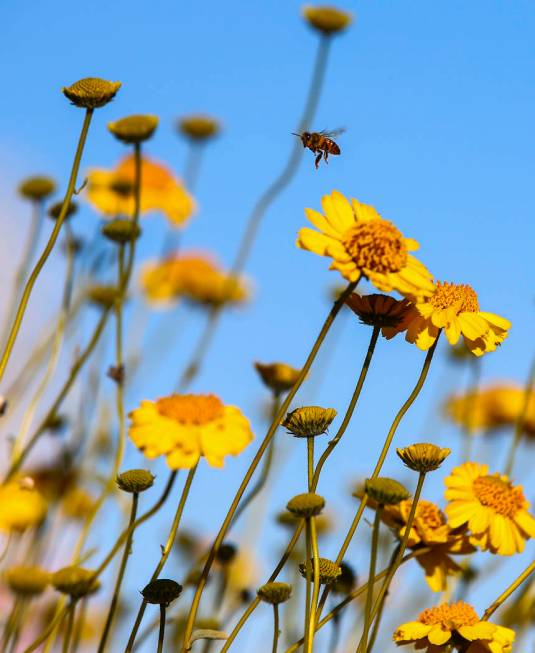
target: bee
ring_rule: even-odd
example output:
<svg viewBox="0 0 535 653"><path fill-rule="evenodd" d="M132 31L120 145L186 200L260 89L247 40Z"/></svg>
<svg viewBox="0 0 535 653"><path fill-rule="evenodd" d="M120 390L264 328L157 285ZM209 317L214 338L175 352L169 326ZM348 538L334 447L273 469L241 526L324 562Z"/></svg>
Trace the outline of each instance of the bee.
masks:
<svg viewBox="0 0 535 653"><path fill-rule="evenodd" d="M339 155L341 151L340 148L333 138L345 131L343 128L332 131L324 130L320 132L312 132L304 131L300 133L292 133L300 138L304 148L308 148L316 155L315 164L316 169L318 169L322 156L327 164L329 154L334 155Z"/></svg>

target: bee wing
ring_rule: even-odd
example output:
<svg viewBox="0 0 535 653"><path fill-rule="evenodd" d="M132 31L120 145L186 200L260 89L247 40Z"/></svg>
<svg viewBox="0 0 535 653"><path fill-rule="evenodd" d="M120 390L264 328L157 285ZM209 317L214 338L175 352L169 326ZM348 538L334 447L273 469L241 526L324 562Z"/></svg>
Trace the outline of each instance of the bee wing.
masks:
<svg viewBox="0 0 535 653"><path fill-rule="evenodd" d="M346 128L342 127L334 130L323 130L319 132L318 133L323 136L330 138L333 138L338 136L346 131Z"/></svg>

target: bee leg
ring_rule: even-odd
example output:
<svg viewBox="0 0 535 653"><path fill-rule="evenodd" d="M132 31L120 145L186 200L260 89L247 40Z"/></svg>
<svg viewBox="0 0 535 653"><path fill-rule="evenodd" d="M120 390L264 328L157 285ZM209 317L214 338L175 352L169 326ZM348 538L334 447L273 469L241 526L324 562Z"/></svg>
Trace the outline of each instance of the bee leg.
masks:
<svg viewBox="0 0 535 653"><path fill-rule="evenodd" d="M323 154L325 162L328 163L328 154L329 154L327 150L325 150Z"/></svg>
<svg viewBox="0 0 535 653"><path fill-rule="evenodd" d="M322 156L322 152L321 152L316 156L315 161L315 168L317 169L319 168L319 164L321 160Z"/></svg>

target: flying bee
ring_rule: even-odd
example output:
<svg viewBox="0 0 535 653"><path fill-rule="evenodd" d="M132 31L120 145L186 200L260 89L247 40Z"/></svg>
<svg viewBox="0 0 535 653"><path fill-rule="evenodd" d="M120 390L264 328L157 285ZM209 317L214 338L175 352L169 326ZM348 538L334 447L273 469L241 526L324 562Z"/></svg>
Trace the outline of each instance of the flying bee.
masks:
<svg viewBox="0 0 535 653"><path fill-rule="evenodd" d="M318 169L322 156L327 164L329 154L334 155L339 155L341 151L339 145L332 139L346 130L342 128L332 131L324 130L320 132L312 132L304 131L300 133L292 133L300 138L304 148L308 148L316 155L315 164L316 169Z"/></svg>

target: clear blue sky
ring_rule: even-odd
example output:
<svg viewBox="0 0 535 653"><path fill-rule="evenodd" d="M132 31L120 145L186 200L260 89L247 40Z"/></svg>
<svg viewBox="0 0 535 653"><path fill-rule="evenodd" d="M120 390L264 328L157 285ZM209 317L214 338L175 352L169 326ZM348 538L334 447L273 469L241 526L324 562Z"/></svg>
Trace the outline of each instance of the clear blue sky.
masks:
<svg viewBox="0 0 535 653"><path fill-rule="evenodd" d="M334 42L315 129L347 127L339 141L343 154L316 172L311 154L306 152L296 179L268 213L247 271L255 285L255 301L249 308L226 316L196 390L213 391L243 408L263 435L259 409L263 392L252 369L253 360L282 360L300 366L328 309L327 288L340 280L325 260L294 248L296 231L304 224L303 207L319 207L321 195L336 189L371 204L421 244L420 257L439 279L470 283L478 292L483 309L505 315L514 326L502 349L483 360L483 378L525 379L533 352L534 202L535 7L531 1L416 1L344 3L355 15L355 25ZM23 205L15 198L14 187L23 176L47 171L65 184L83 114L65 101L59 89L83 76L100 76L124 83L114 103L96 112L82 167L113 165L124 152L105 130L107 121L132 113L150 112L160 116L161 125L148 150L180 173L186 148L173 131L175 117L191 111L206 111L221 118L225 131L207 150L197 191L200 211L185 236L187 246L212 249L229 265L253 201L283 165L303 103L317 38L303 23L297 1L246 2L239 0L179 3L161 0L81 3L55 0L45 3L4 0L0 9L3 100L0 104L0 202L3 258L16 249L28 222ZM423 357L416 349L401 340L381 343L352 427L326 470L320 489L336 508L339 528L326 554L335 552L354 507L346 493L351 480L368 473L392 417L417 376ZM321 386L312 375L301 398L344 410L370 334L347 315L329 343L333 356ZM459 379L439 357L420 401L399 429L398 444L423 439L458 446L454 429L429 418L430 411ZM222 472L201 471L185 521L213 533L254 447ZM126 407L168 392L203 321L197 316L179 324L180 312L174 315L179 338L162 364L161 351L140 351L151 360L151 373L131 389ZM269 514L304 486L304 453L295 441L283 459ZM140 260L159 251L164 219L147 218ZM51 276L41 282L34 315L59 298ZM86 207L77 219L80 232L90 232L97 219ZM263 551L264 576L271 570L271 535ZM158 557L157 540L144 540L145 557ZM391 456L387 470L411 481ZM50 276L63 266L59 254L49 265ZM27 340L40 323L34 320L21 336ZM138 466L141 459L131 448L127 459ZM365 560L355 549L352 554L362 570ZM490 594L481 593L477 607L482 608ZM510 570L524 564L514 559ZM441 480L434 482L437 497Z"/></svg>

